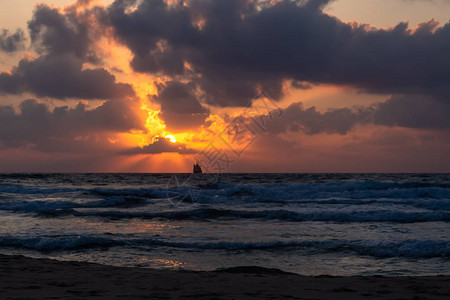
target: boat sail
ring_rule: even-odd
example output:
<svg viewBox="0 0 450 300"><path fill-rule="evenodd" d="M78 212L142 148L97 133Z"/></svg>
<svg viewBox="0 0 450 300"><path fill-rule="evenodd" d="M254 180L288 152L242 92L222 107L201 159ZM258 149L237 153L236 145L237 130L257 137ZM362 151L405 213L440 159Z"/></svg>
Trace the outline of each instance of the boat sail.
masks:
<svg viewBox="0 0 450 300"><path fill-rule="evenodd" d="M193 165L193 173L196 174L202 174L202 169L198 161Z"/></svg>

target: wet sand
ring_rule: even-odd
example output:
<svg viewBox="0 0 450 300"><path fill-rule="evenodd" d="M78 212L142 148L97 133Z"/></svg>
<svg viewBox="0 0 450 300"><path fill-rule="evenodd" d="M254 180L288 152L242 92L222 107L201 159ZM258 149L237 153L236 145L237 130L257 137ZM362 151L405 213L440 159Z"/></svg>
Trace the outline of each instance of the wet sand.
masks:
<svg viewBox="0 0 450 300"><path fill-rule="evenodd" d="M159 270L136 268L124 268L77 262L65 262L43 259L33 259L20 256L10 256L0 255L0 299L7 299L338 299L450 299L450 276L422 277L384 277L380 276L364 277L331 277L327 276L309 277L286 273L276 270L251 267L234 268L219 272L192 272Z"/></svg>

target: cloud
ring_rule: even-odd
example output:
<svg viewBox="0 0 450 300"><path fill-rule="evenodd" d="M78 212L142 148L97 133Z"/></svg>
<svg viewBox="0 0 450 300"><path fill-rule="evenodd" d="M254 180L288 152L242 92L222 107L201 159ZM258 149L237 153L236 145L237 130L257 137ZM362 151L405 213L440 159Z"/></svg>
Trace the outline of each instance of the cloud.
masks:
<svg viewBox="0 0 450 300"><path fill-rule="evenodd" d="M134 97L134 92L130 84L116 83L115 77L106 70L102 68L90 69L82 69L83 64L82 60L72 55L46 56L48 55L32 60L22 59L17 66L9 73L4 72L0 74L0 93L9 94L20 94L26 92L30 92L39 97L51 97L61 99L73 98L86 99L104 99Z"/></svg>
<svg viewBox="0 0 450 300"><path fill-rule="evenodd" d="M13 34L9 34L9 30L3 29L1 34L0 35L0 50L7 52L15 52L15 51L23 49L25 45L24 45L26 38L25 38L23 30L19 29Z"/></svg>
<svg viewBox="0 0 450 300"><path fill-rule="evenodd" d="M38 4L28 25L29 37L37 58L22 58L11 71L0 73L0 94L20 95L28 92L37 97L61 99L107 100L96 109L81 101L76 107L62 106L52 108L42 103L45 99L24 101L17 107L0 105L0 148L28 149L44 152L105 151L128 154L152 154L168 152L191 154L196 152L182 143L172 143L161 137L146 147L124 150L124 144L108 141L109 137L135 129L145 132L139 103L133 100L135 96L131 83L120 83L106 67L99 41L119 41L132 51L131 67L137 72L165 79L158 87L158 94L150 99L162 106L160 115L170 132L194 130L204 123L210 112L208 105L214 106L213 112L229 106L246 107L262 91L276 101L283 97L288 83L295 89L307 89L320 84L351 86L361 91L388 95L385 102L362 108L353 107L320 111L313 107L305 107L299 102L284 108L280 118L265 120L266 138L260 140L261 148L271 148L273 154L290 152L289 161L300 146L295 140L284 140L289 134L314 139L341 140L359 124L390 130L402 128L423 129L443 134L449 129L450 59L450 24L440 25L432 19L411 30L405 22L386 30L355 23L346 23L321 11L330 0L279 0L275 1L233 0L200 0L178 1L154 0L116 0L110 7L94 7L90 0L79 0L74 5L61 9ZM23 47L24 33L19 30L15 33L4 32L0 36L1 51L16 51ZM400 138L382 132L378 140L379 145L399 142ZM406 148L411 141L406 137L401 142ZM136 76L125 71L119 77Z"/></svg>
<svg viewBox="0 0 450 300"><path fill-rule="evenodd" d="M411 95L400 95L392 97L385 102L377 105L374 111L374 123L379 125L404 127L436 130L443 129L450 129L450 103L444 103L429 96Z"/></svg>
<svg viewBox="0 0 450 300"><path fill-rule="evenodd" d="M192 84L185 84L177 81L173 81L164 86L159 86L159 95L154 97L153 100L161 104L161 111L160 115L165 122L169 130L174 131L184 131L197 128L204 123L209 114L209 110L200 104Z"/></svg>
<svg viewBox="0 0 450 300"><path fill-rule="evenodd" d="M265 132L272 134L301 131L309 135L324 133L345 135L349 131L358 123L368 122L370 119L370 114L363 111L358 111L347 108L336 109L328 111L324 113L317 111L315 107L304 109L302 102L290 104L289 107L251 118L246 118L246 122L250 128L255 128L255 132L258 130L255 124L259 124Z"/></svg>
<svg viewBox="0 0 450 300"><path fill-rule="evenodd" d="M131 101L120 100L108 101L94 109L88 109L87 105L81 102L73 109L67 106L55 107L52 111L48 106L33 99L22 101L19 107L19 112L15 111L12 106L0 106L0 118L2 122L0 129L0 148L15 148L26 147L46 152L63 151L67 152L80 151L92 151L100 144L106 148L112 146L106 141L110 133L127 132L133 129L143 129L136 114L139 104Z"/></svg>
<svg viewBox="0 0 450 300"><path fill-rule="evenodd" d="M252 117L244 117L245 124L255 132L262 131L272 134L286 133L291 132L302 132L309 135L321 134L323 133L344 135L351 131L358 124L372 124L390 127L400 127L416 129L437 130L450 130L450 104L444 103L430 96L410 95L397 95L391 97L384 102L378 103L368 107L362 107L331 109L325 112L319 112L315 107L305 108L301 102L294 103L284 109L273 110L268 113L263 114Z"/></svg>
<svg viewBox="0 0 450 300"><path fill-rule="evenodd" d="M184 5L180 2L170 5L162 0L142 1L133 12L127 11L136 1L117 1L108 9L109 23L114 29L117 37L132 50L134 57L131 65L136 71L174 76L187 80L203 91L206 103L222 106L245 106L260 90L264 90L276 100L283 96L282 84L286 80L305 82L350 85L367 92L393 94L427 94L447 102L450 91L450 61L447 54L450 49L450 23L441 27L433 20L422 24L413 31L404 22L391 29L378 29L359 24L348 24L326 14L321 9L330 1L297 1L283 0L264 5L260 1L240 0L219 1L205 0L193 0Z"/></svg>
<svg viewBox="0 0 450 300"><path fill-rule="evenodd" d="M193 154L198 153L194 150L189 148L184 144L176 142L177 143L172 143L169 138L158 137L151 145L145 146L141 148L139 147L133 148L122 153L127 155L146 154L158 154L163 153L176 152L180 154Z"/></svg>
<svg viewBox="0 0 450 300"><path fill-rule="evenodd" d="M93 49L93 41L100 33L91 17L99 18L98 12L102 9L96 8L77 14L75 9L63 12L42 4L36 7L32 20L28 24L32 44L41 56L33 60L23 59L9 72L0 73L0 94L20 94L29 92L39 97L50 97L60 99L76 98L81 99L112 99L134 97L135 94L130 84L117 83L115 77L104 68L84 67L85 62L93 64L98 63L99 59Z"/></svg>
<svg viewBox="0 0 450 300"><path fill-rule="evenodd" d="M57 8L52 8L44 4L40 4L36 6L32 19L28 23L28 29L30 34L32 45L41 53L50 56L57 56L70 54L88 61L94 62L98 60L91 47L92 42L97 38L94 24L90 20L86 15L95 13L92 11L88 11L83 14L78 15L75 10L69 10L61 13Z"/></svg>

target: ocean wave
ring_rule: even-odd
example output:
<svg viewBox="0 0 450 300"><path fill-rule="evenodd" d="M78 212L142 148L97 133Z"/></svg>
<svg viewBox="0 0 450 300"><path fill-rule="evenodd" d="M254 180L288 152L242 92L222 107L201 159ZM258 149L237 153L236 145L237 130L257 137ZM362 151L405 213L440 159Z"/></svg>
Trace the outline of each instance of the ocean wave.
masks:
<svg viewBox="0 0 450 300"><path fill-rule="evenodd" d="M0 199L0 210L23 212L50 212L54 211L81 208L129 208L150 205L158 202L150 198L131 195L117 195L113 196L108 196L104 199L91 201L77 202L73 201L59 200L10 201L5 198ZM279 200L269 201L265 201L264 204L293 205L314 205L315 207L340 206L355 206L366 205L377 206L380 210L384 207L394 207L391 205L397 205L413 207L433 211L450 211L450 199L346 199L332 198L328 199L315 200L311 199L292 202ZM233 203L233 199L227 200L218 200L214 198L210 201L207 199L192 198L191 194L176 196L170 202L165 198L159 198L167 201L168 205L180 201L191 203L199 202L201 204L215 204L219 204L224 202L228 204ZM217 212L219 216L226 213ZM189 209L185 214L190 214ZM209 212L214 215L214 211Z"/></svg>
<svg viewBox="0 0 450 300"><path fill-rule="evenodd" d="M166 196L166 188L160 188L150 187L148 188L94 188L89 190L89 193L94 195L105 196L109 197L110 196L132 196L150 198L160 198Z"/></svg>
<svg viewBox="0 0 450 300"><path fill-rule="evenodd" d="M33 201L14 201L0 202L0 210L25 212L56 212L59 210L65 210L79 208L98 208L119 207L117 208L126 207L133 207L146 205L154 202L149 199L131 196L111 196L101 200L92 201L84 203L69 201L56 200L48 201L37 200Z"/></svg>
<svg viewBox="0 0 450 300"><path fill-rule="evenodd" d="M369 240L364 241L340 240L316 241L281 241L259 242L230 242L226 241L212 242L192 242L170 241L153 238L142 239L136 238L124 238L120 235L116 238L81 235L63 236L25 237L0 236L0 247L21 248L44 252L116 247L165 247L186 249L241 251L250 251L254 250L267 251L294 251L305 250L314 253L334 253L338 252L355 253L359 255L371 256L379 258L400 257L423 258L441 257L450 258L450 241L428 240L383 241Z"/></svg>
<svg viewBox="0 0 450 300"><path fill-rule="evenodd" d="M175 197L185 198L203 204L228 203L257 203L272 204L297 203L304 204L311 203L319 205L335 205L388 204L411 206L419 208L434 210L450 210L450 187L439 185L419 185L403 183L358 182L303 184L291 184L269 185L225 183L220 182L208 184L192 185L183 185L178 187L139 189L122 189L118 190L97 188L92 193L105 196L134 196L161 199Z"/></svg>
<svg viewBox="0 0 450 300"><path fill-rule="evenodd" d="M353 182L351 183L327 183L311 184L289 185L272 185L268 186L258 185L235 185L226 189L226 196L233 197L239 196L241 197L256 196L263 199L315 199L343 198L350 199L378 199L382 198L393 199L450 199L450 188L434 186L420 187L421 186L403 184L372 182Z"/></svg>
<svg viewBox="0 0 450 300"><path fill-rule="evenodd" d="M123 245L123 242L111 239L98 237L80 235L74 236L55 236L33 237L23 237L1 236L0 239L0 247L22 248L35 250L44 252L49 251L72 250L94 248L102 248Z"/></svg>
<svg viewBox="0 0 450 300"><path fill-rule="evenodd" d="M177 248L189 248L207 250L219 249L230 250L257 250L276 251L282 249L288 249L297 250L295 249L313 250L321 253L334 252L354 252L360 255L372 256L382 258L403 256L404 257L424 258L439 257L450 257L450 241L422 240L407 240L398 242L380 241L346 241L342 240L322 241L284 241L262 242L253 242L249 243L241 242L211 242L207 243L195 242L181 242L159 241L151 240L149 245L167 246ZM145 241L140 241L141 244L145 244Z"/></svg>
<svg viewBox="0 0 450 300"><path fill-rule="evenodd" d="M419 208L430 210L450 210L450 199L389 199L385 198L377 199L352 199L334 198L329 199L325 199L303 200L295 203L302 204L329 205L377 205L381 206L388 205L392 206L393 205L409 206Z"/></svg>
<svg viewBox="0 0 450 300"><path fill-rule="evenodd" d="M72 212L75 216L84 217L100 217L114 219L129 219L133 218L150 219L187 220L205 221L221 219L222 220L241 220L248 219L271 220L278 220L292 222L319 221L328 222L341 222L345 223L356 222L389 222L404 223L450 221L450 212L408 212L381 210L371 211L336 212L337 211L297 212L288 210L262 210L258 211L203 208L198 209L158 212L98 211L81 211L73 210Z"/></svg>
<svg viewBox="0 0 450 300"><path fill-rule="evenodd" d="M34 185L9 184L0 184L0 193L17 194L29 194L34 195L39 194L43 194L50 195L48 194L69 193L84 191L86 190L82 188L61 187Z"/></svg>
<svg viewBox="0 0 450 300"><path fill-rule="evenodd" d="M88 188L65 188L38 186L28 186L12 184L0 184L0 193L4 193L0 201L0 210L36 212L70 208L89 207L128 207L151 204L153 199L183 199L190 202L197 202L201 204L248 203L269 205L273 204L278 205L301 205L312 204L316 206L321 205L376 205L380 207L391 205L396 205L419 208L434 211L450 211L450 187L444 184L418 183L403 183L367 181L343 182L265 185L253 184L243 184L219 182L207 184L186 185L165 187L113 188L100 187ZM38 201L14 201L22 194L29 194ZM54 198L60 198L60 201L47 201L41 200L50 194ZM10 202L5 195L18 194L11 197Z"/></svg>
<svg viewBox="0 0 450 300"><path fill-rule="evenodd" d="M328 182L284 184L247 184L243 183L213 182L199 184L188 180L176 186L164 184L157 186L121 188L91 187L65 187L38 185L4 184L0 184L0 193L34 194L47 194L77 192L84 192L91 195L108 196L135 196L151 198L158 198L165 197L168 192L181 193L194 190L207 195L213 194L221 196L234 197L251 197L256 196L266 198L295 199L322 199L331 198L335 195L341 195L341 198L359 199L374 198L394 198L398 199L415 198L441 199L450 198L450 185L442 183L431 183L409 182L400 183L394 182L370 181Z"/></svg>

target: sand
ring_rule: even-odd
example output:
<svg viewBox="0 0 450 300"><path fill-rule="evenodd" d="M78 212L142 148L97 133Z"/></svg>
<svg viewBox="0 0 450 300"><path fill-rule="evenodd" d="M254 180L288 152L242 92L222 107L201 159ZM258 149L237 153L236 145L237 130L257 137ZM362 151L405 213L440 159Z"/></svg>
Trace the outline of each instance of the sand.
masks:
<svg viewBox="0 0 450 300"><path fill-rule="evenodd" d="M230 269L220 272L190 272L114 267L88 263L66 262L44 259L34 259L21 256L8 256L0 255L0 299L450 299L450 276L422 277L332 277L326 276L308 277L260 268L248 267Z"/></svg>

